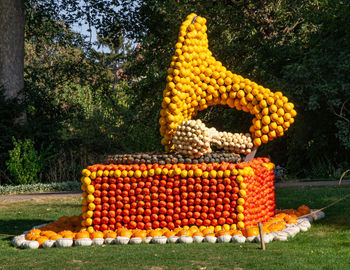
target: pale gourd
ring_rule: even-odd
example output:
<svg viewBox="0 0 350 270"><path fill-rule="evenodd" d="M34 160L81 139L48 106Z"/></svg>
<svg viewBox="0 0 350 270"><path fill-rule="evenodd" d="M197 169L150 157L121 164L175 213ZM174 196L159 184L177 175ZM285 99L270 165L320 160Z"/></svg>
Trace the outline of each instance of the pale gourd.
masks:
<svg viewBox="0 0 350 270"><path fill-rule="evenodd" d="M187 236L183 235L184 236L180 236L179 241L178 239L179 243L181 243L188 244L193 243L193 238L191 236Z"/></svg>
<svg viewBox="0 0 350 270"><path fill-rule="evenodd" d="M319 220L324 218L325 217L325 213L323 211L320 211L316 212L313 216L314 220Z"/></svg>
<svg viewBox="0 0 350 270"><path fill-rule="evenodd" d="M158 244L166 244L167 242L167 238L164 236L156 236L152 238L151 243Z"/></svg>
<svg viewBox="0 0 350 270"><path fill-rule="evenodd" d="M62 238L57 240L56 241L56 247L61 248L67 247L71 247L73 244L73 240L70 238Z"/></svg>
<svg viewBox="0 0 350 270"><path fill-rule="evenodd" d="M92 241L93 246L94 245L98 245L99 246L104 244L104 239L102 238L93 238Z"/></svg>
<svg viewBox="0 0 350 270"><path fill-rule="evenodd" d="M43 249L44 248L51 248L55 246L55 242L57 241L53 240L48 240L46 241L42 244Z"/></svg>
<svg viewBox="0 0 350 270"><path fill-rule="evenodd" d="M35 249L39 248L39 242L37 241L29 241L27 240L23 242L21 246L21 248L26 249Z"/></svg>
<svg viewBox="0 0 350 270"><path fill-rule="evenodd" d="M255 242L256 236L251 236L246 238L246 242L252 243L250 242Z"/></svg>
<svg viewBox="0 0 350 270"><path fill-rule="evenodd" d="M220 243L228 243L232 240L232 236L227 234L225 235L220 235L217 240L219 244Z"/></svg>
<svg viewBox="0 0 350 270"><path fill-rule="evenodd" d="M151 242L152 238L153 237L148 236L146 237L142 240L143 243L148 244Z"/></svg>
<svg viewBox="0 0 350 270"><path fill-rule="evenodd" d="M232 238L232 242L239 243L245 243L246 239L243 235L234 235Z"/></svg>
<svg viewBox="0 0 350 270"><path fill-rule="evenodd" d="M119 236L117 238L116 236L115 243L116 244L121 245L125 245L129 243L130 239L131 238Z"/></svg>
<svg viewBox="0 0 350 270"><path fill-rule="evenodd" d="M26 241L24 233L23 235L15 236L12 240L12 245L16 247L20 247L23 243L24 242Z"/></svg>
<svg viewBox="0 0 350 270"><path fill-rule="evenodd" d="M132 244L141 244L142 242L142 238L138 237L134 237L130 239L129 243Z"/></svg>
<svg viewBox="0 0 350 270"><path fill-rule="evenodd" d="M286 232L290 237L294 237L299 231L300 233L300 228L297 226L295 226L291 227L293 226L285 228L281 231L284 232Z"/></svg>
<svg viewBox="0 0 350 270"><path fill-rule="evenodd" d="M217 241L217 237L213 236L207 236L204 238L204 242L212 243L216 243Z"/></svg>
<svg viewBox="0 0 350 270"><path fill-rule="evenodd" d="M115 238L106 238L104 241L105 244L112 244L114 242Z"/></svg>
<svg viewBox="0 0 350 270"><path fill-rule="evenodd" d="M300 220L299 218L297 223L298 225L301 224L309 229L311 226L311 225L310 221L306 218L301 218Z"/></svg>
<svg viewBox="0 0 350 270"><path fill-rule="evenodd" d="M272 234L268 233L269 234L265 234L263 235L264 241L264 243L269 243L273 241L274 237ZM261 238L259 234L255 239L256 244L257 243L260 243L261 242Z"/></svg>
<svg viewBox="0 0 350 270"><path fill-rule="evenodd" d="M75 241L75 246L91 246L92 244L92 240L89 238L81 238L76 240Z"/></svg>
<svg viewBox="0 0 350 270"><path fill-rule="evenodd" d="M178 241L179 237L177 236L170 236L167 240L168 243L176 243Z"/></svg>
<svg viewBox="0 0 350 270"><path fill-rule="evenodd" d="M279 241L287 241L289 235L288 234L288 233L281 231L276 231L278 232L274 232L272 233L274 237L274 240Z"/></svg>
<svg viewBox="0 0 350 270"><path fill-rule="evenodd" d="M198 243L199 243L203 242L204 238L203 236L197 236L199 235L193 237L193 242Z"/></svg>

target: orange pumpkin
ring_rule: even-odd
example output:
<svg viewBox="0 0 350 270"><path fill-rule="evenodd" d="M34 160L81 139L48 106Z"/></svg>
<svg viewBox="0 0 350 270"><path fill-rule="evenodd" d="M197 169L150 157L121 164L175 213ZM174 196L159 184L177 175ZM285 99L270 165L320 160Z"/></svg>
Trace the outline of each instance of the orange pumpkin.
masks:
<svg viewBox="0 0 350 270"><path fill-rule="evenodd" d="M151 230L148 232L148 236L153 237L160 236L164 235L163 234L161 230Z"/></svg>
<svg viewBox="0 0 350 270"><path fill-rule="evenodd" d="M91 239L98 238L102 238L103 239L104 237L103 233L99 231L96 231L91 234Z"/></svg>
<svg viewBox="0 0 350 270"><path fill-rule="evenodd" d="M113 239L117 237L117 233L113 231L109 231L105 233L104 232L104 236L105 240L107 238L113 238Z"/></svg>
<svg viewBox="0 0 350 270"><path fill-rule="evenodd" d="M40 247L45 241L49 240L49 238L45 236L41 236L36 239L36 240L39 244Z"/></svg>
<svg viewBox="0 0 350 270"><path fill-rule="evenodd" d="M82 232L78 232L75 236L75 239L90 238L90 236L89 232L85 231L80 231Z"/></svg>
<svg viewBox="0 0 350 270"><path fill-rule="evenodd" d="M277 223L271 224L268 228L270 232L279 231L280 231L286 227L286 223L284 222L279 222Z"/></svg>
<svg viewBox="0 0 350 270"><path fill-rule="evenodd" d="M131 236L141 238L143 239L147 237L147 232L143 230L138 230L140 231L134 231L133 235Z"/></svg>
<svg viewBox="0 0 350 270"><path fill-rule="evenodd" d="M196 231L198 232L194 232L193 235L194 236L202 236L203 238L204 234L200 231Z"/></svg>
<svg viewBox="0 0 350 270"><path fill-rule="evenodd" d="M192 232L190 230L184 229L180 231L175 235L180 236L192 236Z"/></svg>
<svg viewBox="0 0 350 270"><path fill-rule="evenodd" d="M164 233L164 236L168 238L172 236L175 236L177 234L173 231L168 231Z"/></svg>
<svg viewBox="0 0 350 270"><path fill-rule="evenodd" d="M60 236L62 235L56 234L57 235L53 235L48 239L56 241L57 240L64 237Z"/></svg>
<svg viewBox="0 0 350 270"><path fill-rule="evenodd" d="M300 205L297 209L298 212L302 214L300 215L306 215L311 213L311 209L307 206L303 205L301 207Z"/></svg>
<svg viewBox="0 0 350 270"><path fill-rule="evenodd" d="M121 231L118 235L118 236L131 238L131 237L133 234L131 230L125 230Z"/></svg>
<svg viewBox="0 0 350 270"><path fill-rule="evenodd" d="M249 227L245 228L245 235L246 237L257 236L259 235L259 231L258 227Z"/></svg>

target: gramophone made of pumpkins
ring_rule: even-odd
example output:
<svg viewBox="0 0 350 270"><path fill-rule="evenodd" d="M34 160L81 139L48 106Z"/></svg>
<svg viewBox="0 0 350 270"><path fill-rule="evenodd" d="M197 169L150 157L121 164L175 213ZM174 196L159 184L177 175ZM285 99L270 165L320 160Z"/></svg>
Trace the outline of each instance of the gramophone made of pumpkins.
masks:
<svg viewBox="0 0 350 270"><path fill-rule="evenodd" d="M266 222L275 215L274 166L267 158L251 158L239 163L230 161L214 162L198 162L198 159L212 152L211 146L230 152L250 156L253 149L284 134L293 122L296 115L293 104L280 92L275 92L229 71L213 57L208 45L206 19L191 13L181 25L178 40L175 46L175 54L168 70L167 82L159 120L162 143L167 151L187 157L197 162L173 162L159 163L154 161L135 164L122 159L110 159L104 164L96 164L83 169L82 186L83 193L82 220L81 225L91 232L95 231L116 230L123 227L134 230L149 230L163 228L170 230L188 226L225 226L233 230L242 230L259 222ZM200 111L219 104L254 114L254 118L248 134L233 134L229 132L220 132L213 128L208 128L199 120L191 119Z"/></svg>

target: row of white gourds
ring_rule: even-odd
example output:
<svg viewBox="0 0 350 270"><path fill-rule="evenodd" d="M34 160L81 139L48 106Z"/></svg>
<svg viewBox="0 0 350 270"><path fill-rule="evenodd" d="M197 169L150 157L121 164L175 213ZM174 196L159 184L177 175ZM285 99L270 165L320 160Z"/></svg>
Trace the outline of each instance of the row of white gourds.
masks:
<svg viewBox="0 0 350 270"><path fill-rule="evenodd" d="M118 236L114 239L112 238L93 238L95 239L86 238L78 239L74 241L70 238L62 238L55 241L53 240L48 240L43 243L42 248L60 247L85 246L108 244L131 244L152 243L156 244L177 243L197 243L201 242L218 243L222 243L235 242L239 243L250 242L261 242L260 236L254 236L246 238L242 235L237 235L233 236L229 235L223 235L218 237L212 236L193 236L195 237L187 236L172 236L168 238L164 236L148 237L144 238L144 239L136 237L131 238ZM264 242L268 243L274 240L277 241L287 241L288 237L293 237L298 233L307 231L311 226L311 222L314 220L319 220L325 216L324 212L320 211L307 217L299 219L296 224L288 224L287 227L280 231L264 234ZM13 246L28 249L34 249L39 248L39 243L36 241L29 241L25 239L25 234L22 234L13 238L12 242Z"/></svg>

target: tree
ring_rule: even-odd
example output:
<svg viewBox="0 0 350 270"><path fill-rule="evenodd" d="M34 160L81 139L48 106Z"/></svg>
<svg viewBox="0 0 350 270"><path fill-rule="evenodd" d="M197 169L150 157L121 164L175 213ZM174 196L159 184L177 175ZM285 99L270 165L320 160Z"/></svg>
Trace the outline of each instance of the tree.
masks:
<svg viewBox="0 0 350 270"><path fill-rule="evenodd" d="M23 90L24 84L23 74L24 68L24 39L25 17L25 13L24 0L0 0L0 45L0 86L3 86L4 90L4 95L6 99L21 98L20 92ZM22 120L24 120L24 116L23 114Z"/></svg>

